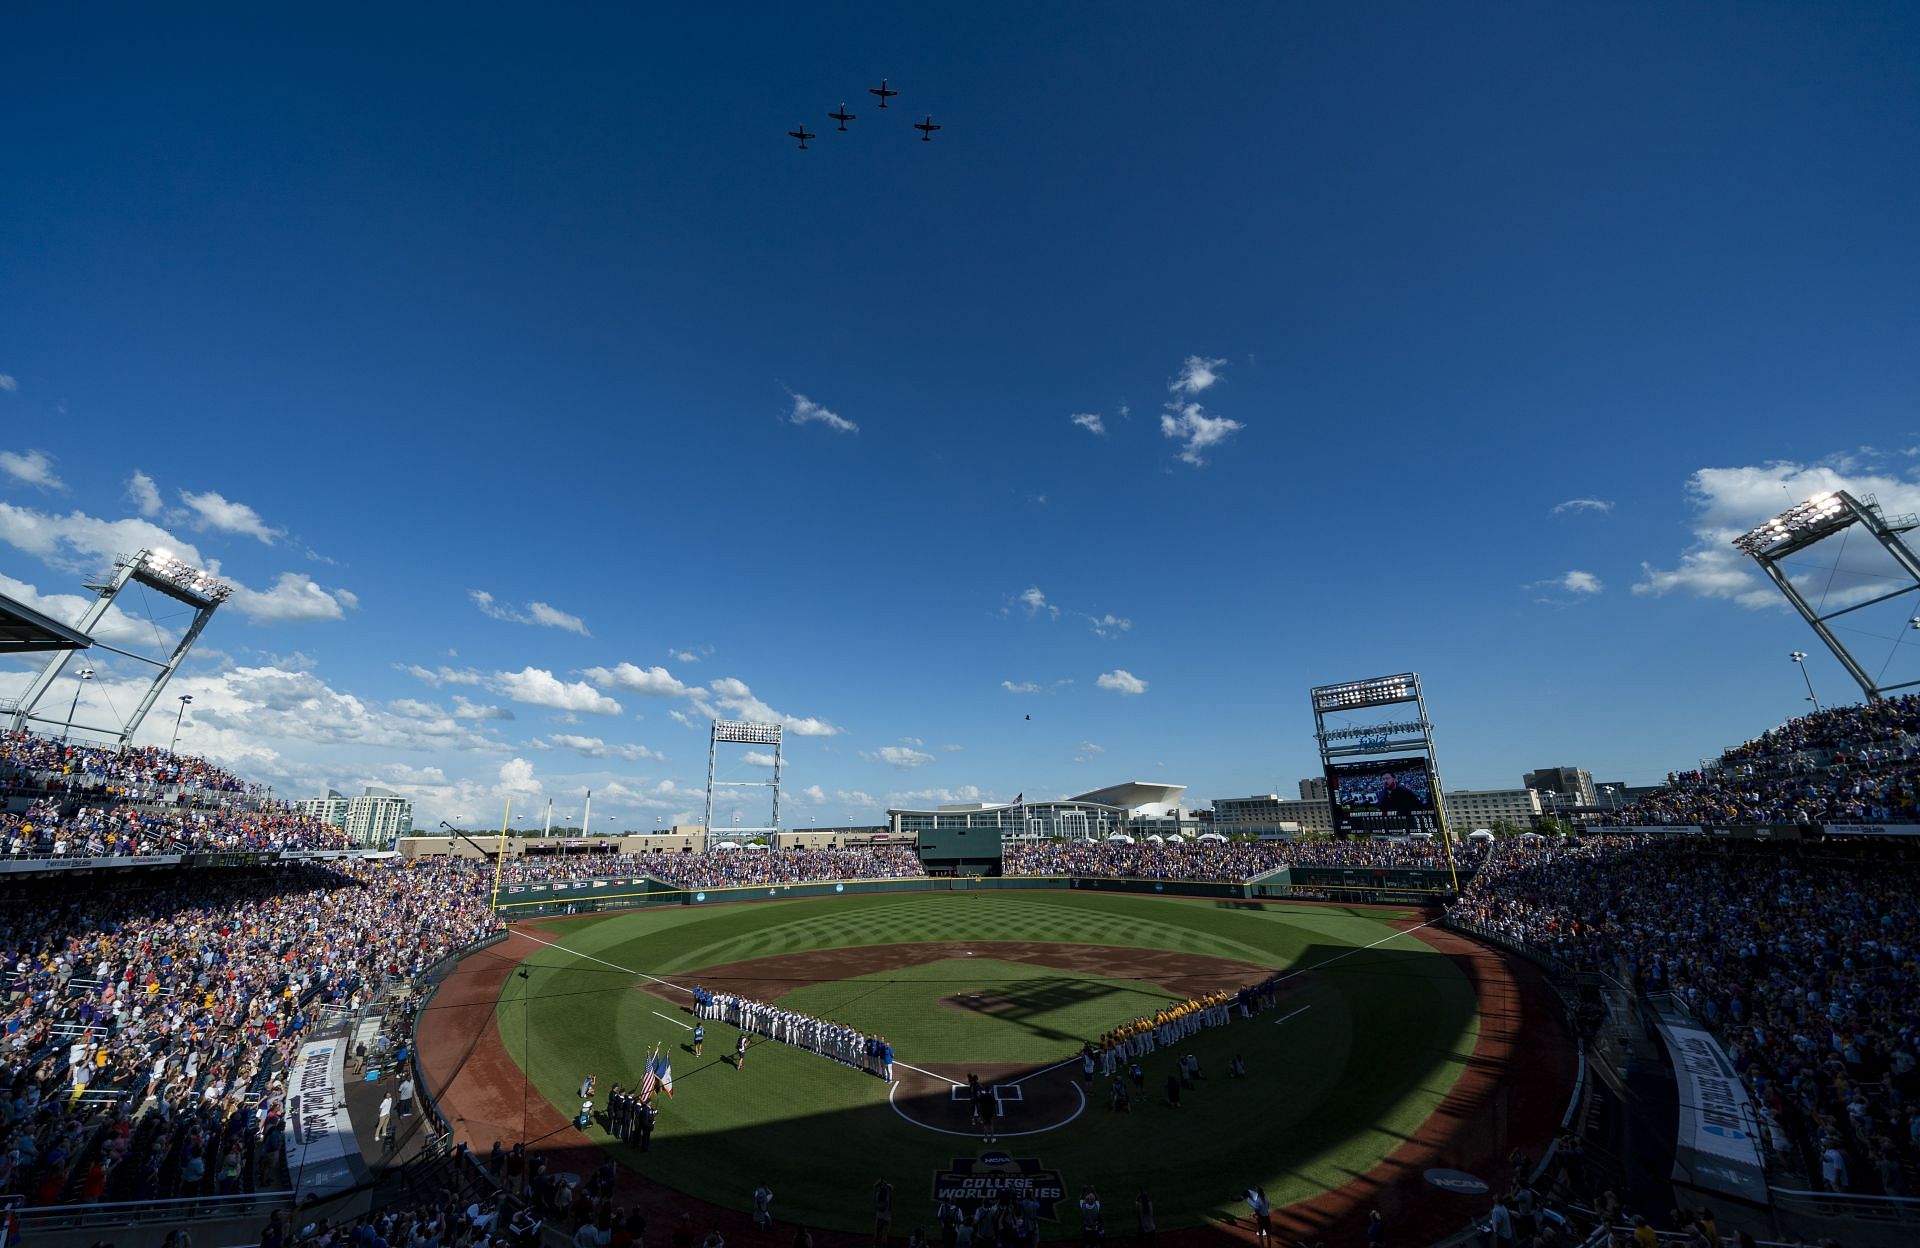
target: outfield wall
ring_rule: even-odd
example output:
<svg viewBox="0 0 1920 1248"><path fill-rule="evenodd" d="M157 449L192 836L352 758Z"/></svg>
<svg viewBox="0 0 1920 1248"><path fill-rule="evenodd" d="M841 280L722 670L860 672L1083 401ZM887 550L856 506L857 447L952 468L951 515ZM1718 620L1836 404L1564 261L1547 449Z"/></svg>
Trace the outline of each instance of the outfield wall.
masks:
<svg viewBox="0 0 1920 1248"><path fill-rule="evenodd" d="M916 877L734 886L704 889L680 889L648 876L521 884L501 889L497 912L508 921L675 905L698 905L887 892L903 893L1064 889L1227 899L1331 899L1384 904L1427 904L1452 895L1451 880L1446 872L1413 870L1355 870L1301 868L1271 872L1250 883L1069 876Z"/></svg>

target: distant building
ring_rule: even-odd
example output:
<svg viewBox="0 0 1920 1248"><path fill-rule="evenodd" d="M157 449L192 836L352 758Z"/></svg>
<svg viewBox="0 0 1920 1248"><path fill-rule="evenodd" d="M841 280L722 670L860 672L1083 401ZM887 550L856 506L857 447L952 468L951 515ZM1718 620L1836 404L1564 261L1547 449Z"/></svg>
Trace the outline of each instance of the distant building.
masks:
<svg viewBox="0 0 1920 1248"><path fill-rule="evenodd" d="M385 849L393 846L397 839L411 835L413 823L413 809L411 801L392 791L368 787L362 795L348 800L344 828L351 844L363 848Z"/></svg>
<svg viewBox="0 0 1920 1248"><path fill-rule="evenodd" d="M1216 798L1213 802L1213 828L1224 834L1270 834L1280 830L1280 825L1293 825L1300 833L1330 835L1333 828L1330 803L1324 799L1282 799L1276 793L1237 798Z"/></svg>
<svg viewBox="0 0 1920 1248"><path fill-rule="evenodd" d="M336 791L329 790L326 797L301 800L295 804L302 812L330 826L344 830L346 826L350 800Z"/></svg>
<svg viewBox="0 0 1920 1248"><path fill-rule="evenodd" d="M1591 807L1598 804L1598 794L1591 774L1587 769L1571 767L1552 767L1529 772L1522 777L1525 788L1556 795L1550 804L1559 807Z"/></svg>
<svg viewBox="0 0 1920 1248"><path fill-rule="evenodd" d="M1298 781L1298 790L1300 799L1314 801L1326 801L1328 797L1327 782L1324 776L1305 778Z"/></svg>
<svg viewBox="0 0 1920 1248"><path fill-rule="evenodd" d="M1530 788L1491 790L1457 790L1444 794L1448 829L1454 836L1465 836L1478 828L1492 829L1502 824L1531 829L1539 820L1542 810L1539 794Z"/></svg>

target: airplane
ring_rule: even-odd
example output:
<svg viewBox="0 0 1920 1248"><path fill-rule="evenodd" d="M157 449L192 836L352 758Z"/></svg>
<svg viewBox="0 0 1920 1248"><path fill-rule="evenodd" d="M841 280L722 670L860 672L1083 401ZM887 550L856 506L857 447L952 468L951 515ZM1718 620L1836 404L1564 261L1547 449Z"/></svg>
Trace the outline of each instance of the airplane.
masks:
<svg viewBox="0 0 1920 1248"><path fill-rule="evenodd" d="M843 101L839 107L839 111L828 113L829 117L839 122L837 129L843 132L847 130L846 122L855 119L856 115L849 113L845 110L845 104Z"/></svg>
<svg viewBox="0 0 1920 1248"><path fill-rule="evenodd" d="M931 114L928 114L924 123L914 123L914 128L922 130L922 141L930 142L932 131L940 130L941 126L932 122Z"/></svg>
<svg viewBox="0 0 1920 1248"><path fill-rule="evenodd" d="M799 148L806 151L807 145L807 140L817 137L817 135L805 131L803 126L799 129L788 132L789 136L799 140Z"/></svg>
<svg viewBox="0 0 1920 1248"><path fill-rule="evenodd" d="M869 93L880 97L879 107L883 109L888 107L886 101L889 97L898 96L899 92L888 89L888 80L883 78L881 85L877 88L869 88Z"/></svg>

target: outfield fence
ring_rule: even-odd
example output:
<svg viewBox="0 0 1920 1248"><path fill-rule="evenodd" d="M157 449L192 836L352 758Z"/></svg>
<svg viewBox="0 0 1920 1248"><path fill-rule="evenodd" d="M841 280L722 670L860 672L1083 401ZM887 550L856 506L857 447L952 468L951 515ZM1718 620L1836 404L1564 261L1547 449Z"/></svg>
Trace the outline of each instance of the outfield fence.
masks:
<svg viewBox="0 0 1920 1248"><path fill-rule="evenodd" d="M1337 900L1368 904L1429 905L1453 895L1446 872L1406 870L1373 873L1381 878L1366 879L1365 872L1299 870L1295 879L1284 869L1244 882L1066 875L1004 876L904 877L682 888L643 874L578 880L512 884L503 888L497 910L503 920L514 921L666 906L685 906L867 894L1060 889L1232 900Z"/></svg>

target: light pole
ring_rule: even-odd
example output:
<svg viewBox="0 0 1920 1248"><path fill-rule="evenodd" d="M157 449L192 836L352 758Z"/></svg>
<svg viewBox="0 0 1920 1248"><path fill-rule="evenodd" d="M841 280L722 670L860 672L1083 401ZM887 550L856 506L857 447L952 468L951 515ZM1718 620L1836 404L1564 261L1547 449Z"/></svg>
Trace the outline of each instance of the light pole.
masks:
<svg viewBox="0 0 1920 1248"><path fill-rule="evenodd" d="M169 748L169 754L175 750L180 732L185 709L193 702L193 696L189 694L179 695L180 708L176 718L176 727Z"/></svg>
<svg viewBox="0 0 1920 1248"><path fill-rule="evenodd" d="M77 673L79 682L71 705L68 720L63 728L62 741L68 739L73 721L77 712L77 705L86 683L90 681L94 674L94 670L89 667L82 667Z"/></svg>
<svg viewBox="0 0 1920 1248"><path fill-rule="evenodd" d="M1810 676L1804 663L1808 656L1805 652L1796 651L1790 652L1790 660L1800 668L1808 690L1808 699L1813 705L1815 713L1820 713L1821 708L1811 684Z"/></svg>

